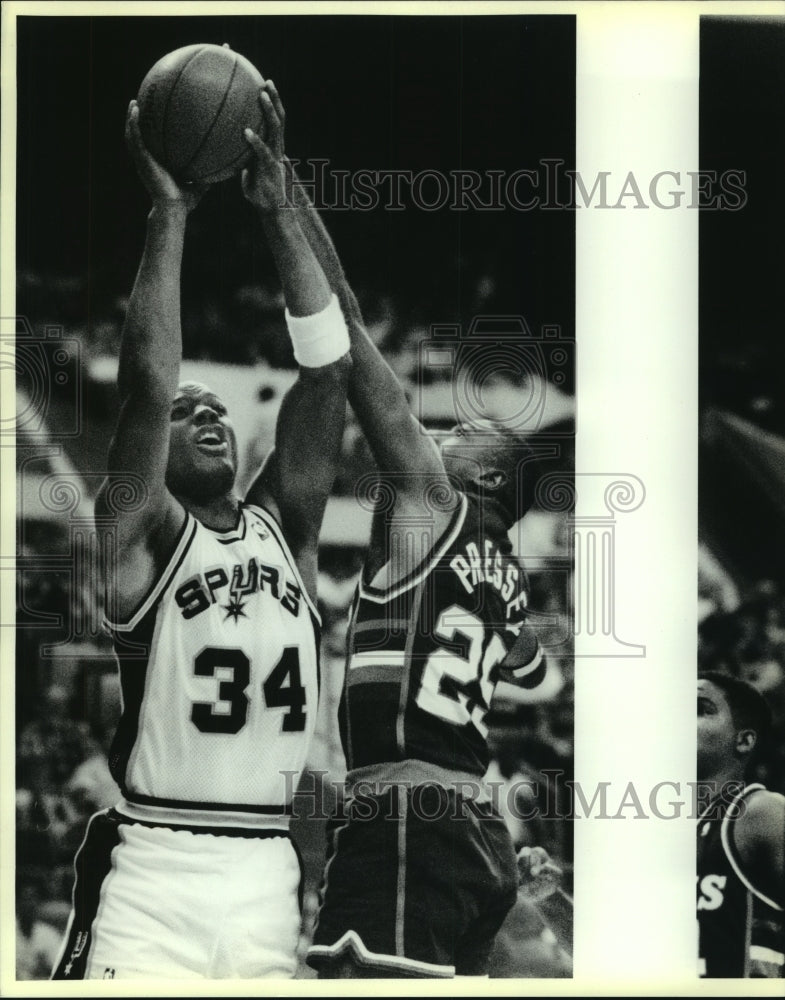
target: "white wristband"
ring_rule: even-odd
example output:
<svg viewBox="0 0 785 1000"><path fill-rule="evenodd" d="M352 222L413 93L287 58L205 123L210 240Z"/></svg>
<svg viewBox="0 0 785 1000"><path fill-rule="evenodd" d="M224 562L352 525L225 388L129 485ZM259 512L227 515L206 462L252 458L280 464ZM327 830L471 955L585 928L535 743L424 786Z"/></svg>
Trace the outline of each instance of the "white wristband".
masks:
<svg viewBox="0 0 785 1000"><path fill-rule="evenodd" d="M335 362L350 350L350 340L343 313L336 295L332 294L329 304L321 312L303 317L292 316L287 307L285 314L287 326L294 350L294 356L300 366L315 368L321 367Z"/></svg>

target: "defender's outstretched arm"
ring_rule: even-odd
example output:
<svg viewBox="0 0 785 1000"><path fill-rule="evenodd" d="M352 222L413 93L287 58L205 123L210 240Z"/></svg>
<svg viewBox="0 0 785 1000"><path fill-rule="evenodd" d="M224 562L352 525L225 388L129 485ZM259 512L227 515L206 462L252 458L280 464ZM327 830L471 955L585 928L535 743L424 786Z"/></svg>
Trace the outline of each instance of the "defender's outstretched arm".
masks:
<svg viewBox="0 0 785 1000"><path fill-rule="evenodd" d="M287 192L298 211L298 218L310 245L343 309L350 335L353 367L349 382L348 396L381 472L394 473L403 490L411 489L417 496L421 497L423 480L441 479L447 484L446 473L436 444L412 413L404 388L367 333L359 305L347 279L334 244L320 216L297 179L291 163L287 161ZM286 119L283 105L273 82L268 80L265 85L265 92L281 120Z"/></svg>
<svg viewBox="0 0 785 1000"><path fill-rule="evenodd" d="M317 556L318 537L328 499L336 475L345 418L347 385L351 364L348 333L340 306L300 225L297 213L286 203L281 164L283 157L283 126L269 97L262 101L266 123L266 142L249 130L245 133L256 154L252 167L243 172L243 193L259 212L283 288L287 309L287 321L299 367L297 380L282 401L276 427L276 446L249 490L248 500L274 508L310 594L316 596Z"/></svg>

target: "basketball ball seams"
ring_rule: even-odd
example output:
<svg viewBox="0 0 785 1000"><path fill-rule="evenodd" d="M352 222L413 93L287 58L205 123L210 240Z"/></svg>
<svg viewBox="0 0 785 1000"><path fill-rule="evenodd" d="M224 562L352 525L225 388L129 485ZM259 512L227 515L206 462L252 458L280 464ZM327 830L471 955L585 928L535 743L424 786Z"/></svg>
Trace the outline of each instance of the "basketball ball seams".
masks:
<svg viewBox="0 0 785 1000"><path fill-rule="evenodd" d="M193 163L200 153L209 139L219 119L231 92L238 67L238 61L236 55L233 61L231 74L222 98L211 123L192 155L184 165L179 169L183 172L187 171L188 167Z"/></svg>
<svg viewBox="0 0 785 1000"><path fill-rule="evenodd" d="M162 148L165 158L170 160L170 152L167 145L167 121L173 96L175 92L177 85L190 63L204 51L204 46L199 46L188 58L181 67L179 72L172 82L166 97L166 103L164 107L161 117L160 115Z"/></svg>
<svg viewBox="0 0 785 1000"><path fill-rule="evenodd" d="M248 155L249 150L245 150L224 165L218 168L211 174L199 179L205 183L215 183L221 180L225 180L235 172L235 165L239 165Z"/></svg>
<svg viewBox="0 0 785 1000"><path fill-rule="evenodd" d="M196 181L215 183L236 175L253 154L243 135L242 127L248 125L263 134L264 116L259 105L259 88L265 83L261 73L249 60L225 47L202 43L173 50L151 67L141 84L139 92L140 126L149 150L180 184Z"/></svg>

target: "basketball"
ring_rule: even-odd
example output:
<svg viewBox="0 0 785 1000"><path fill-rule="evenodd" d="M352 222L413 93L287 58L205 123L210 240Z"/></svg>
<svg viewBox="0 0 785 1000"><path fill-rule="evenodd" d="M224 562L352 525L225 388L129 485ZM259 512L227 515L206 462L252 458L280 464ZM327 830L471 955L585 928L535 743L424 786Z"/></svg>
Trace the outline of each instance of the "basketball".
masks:
<svg viewBox="0 0 785 1000"><path fill-rule="evenodd" d="M140 131L149 152L179 182L216 182L226 179L240 171L253 155L243 135L244 128L249 127L262 136L263 117L258 98L264 78L249 60L229 48L213 44L193 44L170 52L153 65L142 82L138 95Z"/></svg>

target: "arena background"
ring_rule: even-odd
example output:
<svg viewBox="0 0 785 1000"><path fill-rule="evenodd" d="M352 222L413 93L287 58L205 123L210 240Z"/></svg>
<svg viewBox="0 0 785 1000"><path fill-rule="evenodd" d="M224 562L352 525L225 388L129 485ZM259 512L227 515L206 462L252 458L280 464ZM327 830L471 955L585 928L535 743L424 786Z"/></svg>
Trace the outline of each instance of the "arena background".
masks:
<svg viewBox="0 0 785 1000"><path fill-rule="evenodd" d="M765 694L774 715L774 741L756 776L770 788L785 794L785 398L783 375L785 356L785 302L782 291L785 272L785 190L782 183L785 170L785 19L704 17L701 21L700 104L700 169L746 171L747 203L737 212L702 212L700 219L699 302L700 306L699 569L699 624L698 664L701 669L718 669L747 679Z"/></svg>
<svg viewBox="0 0 785 1000"><path fill-rule="evenodd" d="M125 111L148 67L168 50L197 41L228 42L276 81L288 109L287 151L300 160L327 159L330 170L541 170L544 158L575 168L575 34L573 17L226 17L203 18L42 17L18 19L17 279L18 448L18 627L16 632L17 854L19 978L46 978L46 958L67 916L73 857L89 814L116 799L105 756L120 706L111 652L98 626L89 520L117 407L114 385L120 330L141 247L148 204L121 140ZM524 316L535 339L559 326L567 360L543 368L540 378L500 369L482 384L484 413L504 416L522 397L543 402L535 436L556 448L548 470L570 476L573 465L574 214L571 210L425 211L408 199L404 211L327 211L327 221L374 336L410 390L414 406L431 428L444 428L458 417L452 381L420 363L419 346L434 324L459 324L465 333L478 316ZM234 181L212 190L189 223L183 278L184 374L201 377L227 396L245 450L241 481L269 443L281 394L293 377L278 285L258 228ZM493 776L510 784L549 770L572 776L571 566L567 512L536 509L511 534L532 579L532 605L550 624L541 634L550 651L550 682L533 703L510 696L492 707ZM335 722L346 609L362 558L368 525L353 499L354 483L372 467L365 443L349 419L342 468L326 519L321 557L325 689L310 767L340 781L344 767ZM541 907L565 952L558 959L540 935L540 916L524 906L513 914L494 975L568 975L572 915L562 896ZM565 870L565 891L571 891L572 837L568 820L547 818L526 825L509 816L517 843L543 843ZM322 822L304 815L309 799L303 797L294 831L304 853L307 880L303 948L307 943L322 860Z"/></svg>

